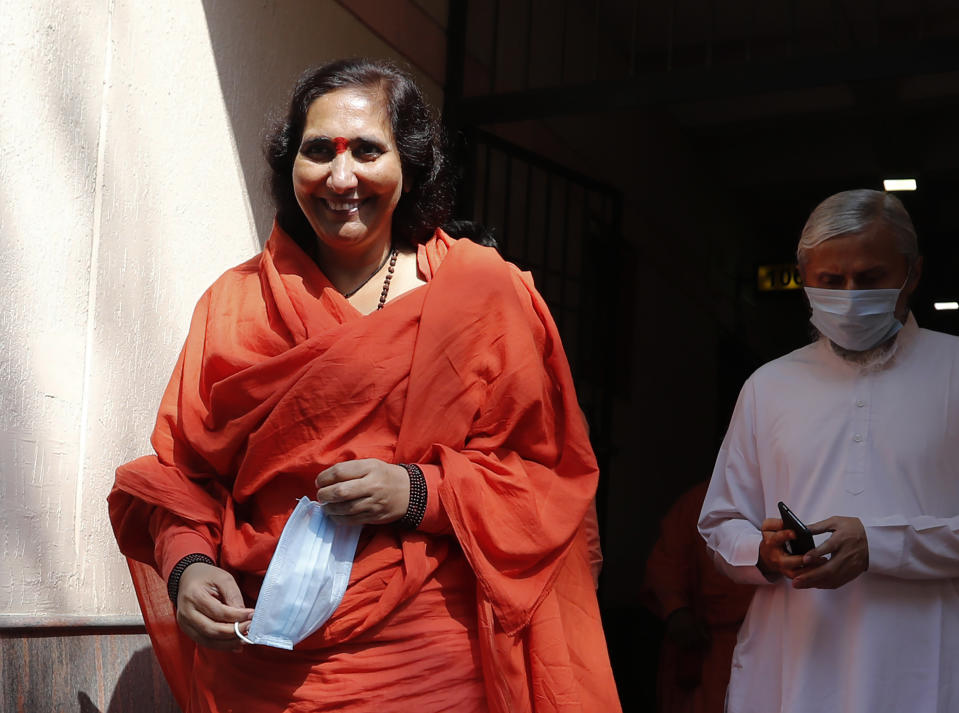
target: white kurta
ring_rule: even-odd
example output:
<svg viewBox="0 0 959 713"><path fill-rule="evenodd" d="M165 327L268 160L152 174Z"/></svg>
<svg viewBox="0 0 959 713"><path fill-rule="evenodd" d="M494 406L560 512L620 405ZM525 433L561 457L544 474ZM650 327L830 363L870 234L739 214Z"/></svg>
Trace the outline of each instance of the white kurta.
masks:
<svg viewBox="0 0 959 713"><path fill-rule="evenodd" d="M959 713L959 338L918 328L912 315L898 335L895 355L883 368L869 373L843 360L822 340L762 366L744 385L714 470L698 527L720 568L736 581L760 584L739 635L728 693L728 713ZM782 500L807 524L835 515L859 517L867 529L869 570L838 590L795 590L785 577L769 583L756 568L762 519L779 516L777 501ZM817 545L829 535L816 536Z"/></svg>

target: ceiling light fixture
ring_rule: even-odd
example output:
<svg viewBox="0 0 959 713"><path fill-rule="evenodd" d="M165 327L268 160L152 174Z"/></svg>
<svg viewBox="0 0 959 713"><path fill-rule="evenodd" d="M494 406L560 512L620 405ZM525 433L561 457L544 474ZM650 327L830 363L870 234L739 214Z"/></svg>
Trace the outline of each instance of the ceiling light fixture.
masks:
<svg viewBox="0 0 959 713"><path fill-rule="evenodd" d="M917 183L916 179L910 178L905 179L885 179L883 182L884 190L889 192L896 191L917 191Z"/></svg>
<svg viewBox="0 0 959 713"><path fill-rule="evenodd" d="M939 311L950 310L959 310L959 302L953 301L948 302L934 302L934 308Z"/></svg>

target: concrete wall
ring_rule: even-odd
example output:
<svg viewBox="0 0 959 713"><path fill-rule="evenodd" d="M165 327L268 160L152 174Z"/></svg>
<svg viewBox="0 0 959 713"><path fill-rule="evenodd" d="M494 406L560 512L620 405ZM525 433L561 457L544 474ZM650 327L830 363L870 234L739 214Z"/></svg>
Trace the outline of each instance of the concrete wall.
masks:
<svg viewBox="0 0 959 713"><path fill-rule="evenodd" d="M259 251L273 218L263 186L261 139L267 116L285 104L294 79L304 68L341 56L369 55L409 61L430 98L441 107L445 50L446 0L283 0L211 0L155 4L126 0L20 0L0 4L0 186L0 494L0 711L79 710L83 713L177 710L144 634L126 566L114 543L105 505L116 465L147 452L158 401L187 329L194 302L219 273Z"/></svg>
<svg viewBox="0 0 959 713"><path fill-rule="evenodd" d="M395 48L418 40L373 30L361 18L378 10L368 2L223 0L153 4L124 0L25 0L0 4L4 41L0 48L0 135L2 139L0 229L4 258L0 263L0 402L0 626L95 624L112 625L139 621L127 570L115 546L104 503L117 465L147 451L157 403L184 337L195 300L222 271L257 252L273 217L264 193L260 142L267 115L285 103L294 79L304 67L346 54L404 58ZM445 1L379 3L385 14L400 12L433 29L430 42L442 41ZM433 63L417 73L435 103L442 103L442 68Z"/></svg>

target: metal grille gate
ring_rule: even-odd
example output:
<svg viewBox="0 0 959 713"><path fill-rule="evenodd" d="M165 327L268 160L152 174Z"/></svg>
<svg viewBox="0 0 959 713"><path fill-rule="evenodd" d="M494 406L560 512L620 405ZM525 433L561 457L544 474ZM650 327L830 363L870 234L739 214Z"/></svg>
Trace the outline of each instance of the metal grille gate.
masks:
<svg viewBox="0 0 959 713"><path fill-rule="evenodd" d="M619 303L620 290L614 286L620 272L622 195L618 191L487 132L472 128L466 135L466 167L460 203L462 213L494 231L502 256L533 274L537 288L544 297L560 331L574 377L581 406L590 425L591 438L601 469L600 491L597 498L601 523L604 518L605 474L610 457L614 389L622 375L617 373Z"/></svg>

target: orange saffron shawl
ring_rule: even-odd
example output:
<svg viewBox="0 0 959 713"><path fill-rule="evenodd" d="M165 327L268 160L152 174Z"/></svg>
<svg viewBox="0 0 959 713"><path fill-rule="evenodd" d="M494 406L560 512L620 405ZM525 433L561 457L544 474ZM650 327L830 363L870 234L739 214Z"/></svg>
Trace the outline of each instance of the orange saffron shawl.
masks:
<svg viewBox="0 0 959 713"><path fill-rule="evenodd" d="M251 604L296 495L315 497L314 474L343 459L367 457L421 464L428 479L430 506L423 528L413 533L394 526L367 526L343 604L306 647L330 651L389 621L448 556L464 556L475 579L477 632L488 706L491 713L614 713L620 709L608 659L590 569L584 518L594 493L598 473L557 329L530 279L490 249L438 233L418 250L418 266L428 284L392 300L382 311L362 316L341 296L288 236L276 226L262 254L224 274L201 298L175 370L162 401L152 443L157 453L120 466L108 503L120 550L128 557L144 617L162 667L181 706L191 699L195 645L179 631L161 578L183 553L204 551L234 575ZM400 384L406 393L393 434L366 428L390 394L378 390L380 383ZM163 537L155 540L147 523L158 524Z"/></svg>

